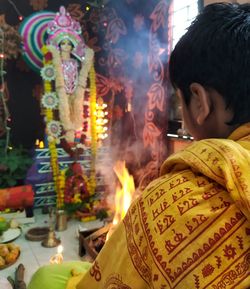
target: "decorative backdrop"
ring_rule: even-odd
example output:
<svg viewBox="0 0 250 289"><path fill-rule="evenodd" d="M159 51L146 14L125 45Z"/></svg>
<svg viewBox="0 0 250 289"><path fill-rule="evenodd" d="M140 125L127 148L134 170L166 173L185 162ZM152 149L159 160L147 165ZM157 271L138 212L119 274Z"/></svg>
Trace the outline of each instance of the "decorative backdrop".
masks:
<svg viewBox="0 0 250 289"><path fill-rule="evenodd" d="M158 175L159 167L166 155L167 105L166 66L168 59L168 27L169 23L168 14L171 0L102 0L83 1L73 0L68 1L56 0L52 1L42 0L0 0L0 27L6 23L17 29L23 19L32 13L41 10L58 11L60 5L64 5L73 18L81 22L85 43L95 51L95 65L97 73L97 94L103 97L109 108L110 121L109 122L110 135L105 145L111 145L114 159L125 159L128 167L136 179L137 184L146 185L150 180ZM44 139L44 126L39 103L42 91L42 85L41 76L29 69L19 53L18 58L5 61L7 73L4 78L7 82L6 92L11 118L10 123L12 144L21 144L28 148L33 148L36 139ZM4 128L1 119L3 111L0 106L0 133L3 134Z"/></svg>

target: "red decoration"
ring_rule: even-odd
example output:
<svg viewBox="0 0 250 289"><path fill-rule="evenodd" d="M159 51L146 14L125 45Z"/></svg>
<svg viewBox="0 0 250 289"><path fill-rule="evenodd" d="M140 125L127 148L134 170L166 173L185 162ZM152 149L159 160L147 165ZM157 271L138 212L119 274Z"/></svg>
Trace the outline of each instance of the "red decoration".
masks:
<svg viewBox="0 0 250 289"><path fill-rule="evenodd" d="M46 62L53 60L52 59L52 53L51 52L47 52L44 56Z"/></svg>
<svg viewBox="0 0 250 289"><path fill-rule="evenodd" d="M32 207L34 202L34 194L33 189L31 185L27 185L25 186L21 186L8 188L4 189L0 189L0 197L1 195L0 202L0 210L3 210L7 208L14 209L22 209L28 207Z"/></svg>

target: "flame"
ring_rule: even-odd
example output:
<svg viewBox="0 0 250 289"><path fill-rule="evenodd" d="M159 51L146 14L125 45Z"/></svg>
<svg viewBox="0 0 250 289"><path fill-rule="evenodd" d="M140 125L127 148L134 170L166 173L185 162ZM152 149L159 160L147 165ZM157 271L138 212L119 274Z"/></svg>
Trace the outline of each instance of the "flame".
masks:
<svg viewBox="0 0 250 289"><path fill-rule="evenodd" d="M120 182L121 186L119 185L117 186L116 191L115 201L116 209L115 214L113 220L113 225L115 225L121 221L124 217L131 203L133 194L135 191L134 179L133 178L129 173L125 165L125 161L117 161L113 169L117 176Z"/></svg>
<svg viewBox="0 0 250 289"><path fill-rule="evenodd" d="M63 246L61 245L60 244L57 248L57 252L58 254L62 254L63 250Z"/></svg>
<svg viewBox="0 0 250 289"><path fill-rule="evenodd" d="M63 253L62 255L63 250L63 246L61 245L60 244L57 248L57 254L53 255L50 259L50 264L61 264L63 261Z"/></svg>

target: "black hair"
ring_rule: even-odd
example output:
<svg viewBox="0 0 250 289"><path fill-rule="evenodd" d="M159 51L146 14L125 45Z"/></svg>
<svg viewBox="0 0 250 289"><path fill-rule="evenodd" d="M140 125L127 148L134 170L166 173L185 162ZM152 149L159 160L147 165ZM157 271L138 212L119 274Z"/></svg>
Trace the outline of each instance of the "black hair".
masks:
<svg viewBox="0 0 250 289"><path fill-rule="evenodd" d="M207 89L213 89L223 96L227 109L231 109L234 114L232 120L228 123L231 125L238 124L242 124L250 121L250 4L242 4L217 3L206 6L203 10L196 18L174 48L170 58L169 67L170 80L174 88L182 91L187 106L190 101L191 93L189 88L191 83L196 82L202 85Z"/></svg>
<svg viewBox="0 0 250 289"><path fill-rule="evenodd" d="M72 42L69 38L64 38L66 39L63 39L60 41L58 46L61 47L61 45L64 40L68 40L69 41L72 48L74 48L74 46Z"/></svg>

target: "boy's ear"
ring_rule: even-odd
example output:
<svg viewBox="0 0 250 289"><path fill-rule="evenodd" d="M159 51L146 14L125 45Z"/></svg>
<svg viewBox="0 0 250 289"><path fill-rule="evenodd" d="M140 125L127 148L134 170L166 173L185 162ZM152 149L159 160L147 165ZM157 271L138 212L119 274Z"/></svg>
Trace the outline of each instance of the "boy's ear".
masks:
<svg viewBox="0 0 250 289"><path fill-rule="evenodd" d="M194 112L194 116L196 121L198 125L202 125L209 115L211 111L211 104L212 104L209 92L200 84L198 83L193 83L190 85L191 97L191 101L193 102Z"/></svg>

